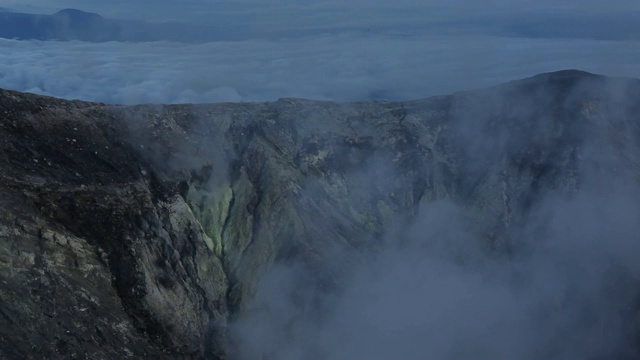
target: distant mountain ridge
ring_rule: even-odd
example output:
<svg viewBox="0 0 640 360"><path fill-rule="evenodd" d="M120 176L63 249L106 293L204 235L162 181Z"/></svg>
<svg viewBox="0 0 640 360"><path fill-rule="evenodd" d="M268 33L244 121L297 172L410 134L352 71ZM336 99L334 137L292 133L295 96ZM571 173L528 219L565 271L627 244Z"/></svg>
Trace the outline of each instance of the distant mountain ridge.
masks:
<svg viewBox="0 0 640 360"><path fill-rule="evenodd" d="M480 14L462 20L444 21L419 21L398 27L390 27L383 22L378 24L374 22L369 25L334 23L329 17L309 23L275 14L275 18L238 15L229 17L224 13L215 15L198 24L175 22L154 22L114 19L76 9L64 9L54 14L36 14L16 12L10 9L0 8L0 38L27 40L53 40L68 41L75 40L95 42L120 41L129 42L164 41L196 43L225 40L242 40L260 38L301 37L340 33L370 34L441 35L485 35L530 38L620 40L637 40L640 32L640 18L638 13L592 14L563 12L551 14L547 13L515 14L484 16Z"/></svg>
<svg viewBox="0 0 640 360"><path fill-rule="evenodd" d="M221 31L213 26L201 26L178 23L149 23L144 21L109 19L95 13L86 12L76 9L64 9L50 15L19 13L0 8L0 38L27 40L49 40L70 41L75 40L93 42L121 41L128 42L163 41L190 42L204 42L218 39Z"/></svg>
<svg viewBox="0 0 640 360"><path fill-rule="evenodd" d="M63 18L66 20L72 21L76 23L91 21L101 21L106 19L104 17L96 13L85 12L77 9L67 8L69 9L64 9L57 12L53 15L54 17Z"/></svg>

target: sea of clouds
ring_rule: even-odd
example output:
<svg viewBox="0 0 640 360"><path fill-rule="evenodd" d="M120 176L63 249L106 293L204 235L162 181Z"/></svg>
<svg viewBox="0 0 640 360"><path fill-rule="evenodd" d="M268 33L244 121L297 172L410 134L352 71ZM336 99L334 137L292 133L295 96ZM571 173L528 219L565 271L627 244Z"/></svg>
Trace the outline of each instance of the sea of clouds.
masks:
<svg viewBox="0 0 640 360"><path fill-rule="evenodd" d="M124 104L145 103L192 103L234 101L269 101L284 97L342 100L398 100L413 99L489 86L543 72L569 68L575 68L606 75L640 77L640 43L635 41L574 39L541 39L480 35L452 35L444 36L373 34L359 32L273 39L260 39L192 44L159 42L149 43L102 43L0 40L0 87L9 89L65 98Z"/></svg>

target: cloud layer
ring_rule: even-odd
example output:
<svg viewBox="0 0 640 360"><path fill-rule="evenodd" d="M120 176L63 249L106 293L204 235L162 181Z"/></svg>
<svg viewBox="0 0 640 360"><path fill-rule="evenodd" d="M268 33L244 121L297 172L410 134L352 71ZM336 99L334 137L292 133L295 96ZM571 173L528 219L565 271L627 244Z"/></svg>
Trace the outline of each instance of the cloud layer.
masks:
<svg viewBox="0 0 640 360"><path fill-rule="evenodd" d="M549 39L534 39L482 36L370 36L360 33L343 34L274 40L252 40L191 45L171 43L111 43L101 44L0 40L0 87L60 97L114 103L165 103L274 100L283 97L344 100L367 99L412 99L488 86L542 72L573 68L609 75L640 77L640 42Z"/></svg>
<svg viewBox="0 0 640 360"><path fill-rule="evenodd" d="M489 360L538 359L571 360L576 359L635 359L633 330L627 317L637 294L632 284L638 280L628 274L639 274L633 254L640 250L634 235L640 230L634 215L638 212L638 191L626 189L605 194L585 192L571 200L550 199L539 208L515 237L529 246L529 250L517 252L511 262L487 258L477 246L479 241L461 230L463 210L448 202L433 203L424 207L414 226L409 245L388 249L372 262L357 269L343 292L333 297L311 288L307 279L295 268L277 268L266 277L259 292L257 304L259 312L235 325L234 334L238 339L238 359L255 359L266 353L267 358L289 360L306 358L335 360L362 359L380 360L389 359L485 359ZM464 254L467 264L459 262L460 254Z"/></svg>

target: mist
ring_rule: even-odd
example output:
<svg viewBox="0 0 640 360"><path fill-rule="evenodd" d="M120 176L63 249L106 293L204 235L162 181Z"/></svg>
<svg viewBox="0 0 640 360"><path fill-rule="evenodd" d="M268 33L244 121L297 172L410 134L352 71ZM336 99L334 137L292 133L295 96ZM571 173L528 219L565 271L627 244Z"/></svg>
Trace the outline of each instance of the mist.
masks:
<svg viewBox="0 0 640 360"><path fill-rule="evenodd" d="M501 187L522 186L522 171L508 164L522 154L542 146L543 153L522 158L547 169L546 176L537 175L524 195L532 199L509 199L504 190L481 189L482 195L473 195L466 189L467 197L503 196L512 209L499 220L505 227L498 231L498 244L486 225L496 214L493 209L480 210L482 201L453 196L421 202L414 215L398 212L382 237L381 246L374 245L359 254L357 260L345 260L350 254L329 251L328 273L341 273L336 285L327 285L322 273L295 260L278 263L261 281L249 311L232 322L233 359L306 359L329 360L366 359L555 359L638 359L638 340L640 266L635 259L640 250L640 190L638 186L638 165L626 154L637 153L638 127L628 117L628 83L620 80L608 86L589 80L572 87L569 94L562 94L562 109L575 109L575 103L591 98L610 99L617 107L593 114L575 113L569 121L547 116L544 109L533 118L527 117L535 107L546 109L559 98L549 87L544 94L531 89L526 93L512 97L467 95L478 102L462 102L452 125L456 148L461 151L464 182L474 182L474 176L489 177L494 171L505 176ZM362 181L355 184L350 196L366 198L402 175L380 157L375 157L354 172L362 172ZM578 138L575 162L565 163L561 153ZM496 127L496 108L518 115ZM618 136L630 140L618 142L611 135L614 128L623 129ZM504 94L518 90L508 86L487 94ZM309 197L323 196L311 187L306 187ZM634 148L620 147L621 142Z"/></svg>
<svg viewBox="0 0 640 360"><path fill-rule="evenodd" d="M235 333L239 342L237 359L302 359L499 359L637 359L636 321L628 319L637 304L638 266L634 256L640 249L637 239L640 205L637 188L608 193L584 191L570 200L548 198L530 215L525 226L514 233L514 241L521 244L508 259L491 257L480 245L482 240L464 231L464 211L450 202L439 202L424 206L401 245L394 239L389 239L392 244L366 264L349 270L351 275L343 290L337 294L327 294L311 287L313 274L301 274L298 268L281 267L274 270L264 279L256 300L257 312L236 324Z"/></svg>
<svg viewBox="0 0 640 360"><path fill-rule="evenodd" d="M0 46L5 49L0 55L0 85L5 88L64 98L124 104L147 103L196 103L230 101L271 101L287 97L340 100L406 100L489 86L542 72L568 68L576 68L613 76L637 76L640 72L640 65L635 61L640 55L640 46L637 42L551 39L526 39L486 36L369 36L354 34L341 34L297 39L237 41L194 45L171 43L117 43L49 42L0 40Z"/></svg>
<svg viewBox="0 0 640 360"><path fill-rule="evenodd" d="M0 7L50 14L64 8L74 7L113 19L136 19L159 25L144 28L149 35L130 34L131 38L175 41L90 43L77 41L30 41L0 40L0 87L63 98L123 104L152 103L195 103L237 101L270 101L288 97L341 101L360 100L408 100L484 87L544 72L573 68L611 76L640 77L638 31L638 5L631 1L617 1L615 8L595 1L566 1L561 4L549 1L490 1L480 5L457 2L405 0L391 4L379 1L352 0L317 3L295 0L281 0L265 3L250 1L182 1L179 7L172 1L151 2L146 1L102 3L70 0L51 2L31 0L26 2L0 1ZM97 33L85 38L110 39L109 35ZM177 39L202 43L179 43Z"/></svg>

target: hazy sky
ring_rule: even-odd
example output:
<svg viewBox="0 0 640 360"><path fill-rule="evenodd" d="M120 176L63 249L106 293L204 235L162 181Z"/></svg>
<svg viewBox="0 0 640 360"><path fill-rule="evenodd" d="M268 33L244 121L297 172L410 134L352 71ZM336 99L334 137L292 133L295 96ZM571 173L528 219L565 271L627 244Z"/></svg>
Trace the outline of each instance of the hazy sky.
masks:
<svg viewBox="0 0 640 360"><path fill-rule="evenodd" d="M219 14L235 14L252 15L257 20L280 19L283 14L292 15L287 21L295 20L295 16L306 17L316 15L320 12L339 18L340 12L348 12L354 15L353 21L362 21L383 22L392 20L401 21L404 16L414 17L419 14L425 20L444 20L457 18L490 15L519 14L531 12L555 12L563 11L571 13L627 13L640 11L640 2L632 0L617 0L608 2L597 0L566 0L562 1L550 0L490 0L479 2L473 2L461 0L399 0L393 1L371 0L331 0L319 2L307 0L272 0L268 1L234 0L137 0L133 1L117 0L107 2L100 0L1 0L0 6L25 11L53 12L59 9L71 7L99 13L110 16L157 20L188 19L206 22L209 17ZM394 13L379 10L391 8L399 9Z"/></svg>

